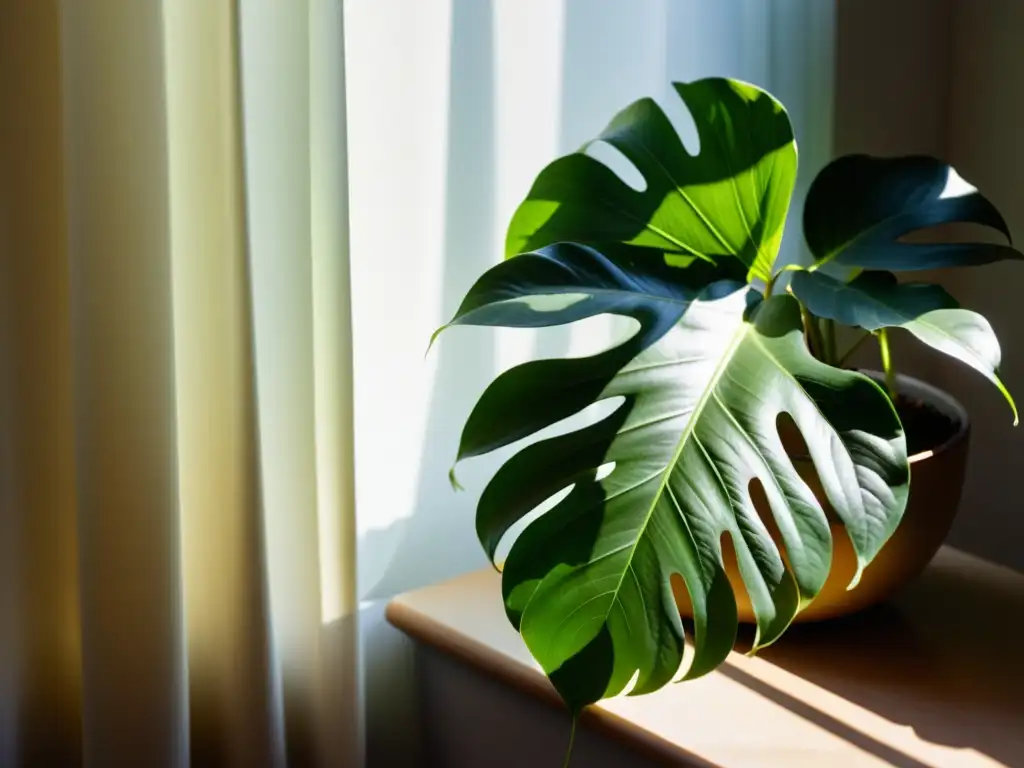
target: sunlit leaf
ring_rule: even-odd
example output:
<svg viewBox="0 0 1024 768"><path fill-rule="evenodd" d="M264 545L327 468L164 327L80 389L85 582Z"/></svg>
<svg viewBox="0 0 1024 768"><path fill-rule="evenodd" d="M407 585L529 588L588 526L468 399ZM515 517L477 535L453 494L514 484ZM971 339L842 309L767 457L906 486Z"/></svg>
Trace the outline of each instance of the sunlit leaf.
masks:
<svg viewBox="0 0 1024 768"><path fill-rule="evenodd" d="M619 401L610 415L589 426L526 446L500 468L481 497L476 519L480 540L492 558L501 539L542 501L571 486L567 497L531 522L514 542L503 567L503 590L507 614L572 710L622 691L635 676L634 694L657 690L680 672L685 637L669 580L676 573L684 579L695 611L695 649L688 676L705 674L723 661L736 640L736 603L723 566L722 536L731 539L756 618L759 645L773 642L820 589L830 569L832 541L824 511L783 448L776 424L781 413L789 414L802 434L829 502L846 526L863 568L896 528L905 506L909 476L904 436L891 402L870 378L815 361L805 346L797 300L785 294L764 301L735 282L704 280L705 288L684 288L675 269L648 258L625 259L579 245L561 244L508 260L485 273L469 293L450 325L549 326L608 312L635 319L639 327L631 338L592 357L526 362L499 375L480 398L462 431L459 461L509 445L600 401ZM786 546L785 561L753 505L750 483L760 482ZM573 297L573 301L535 301L539 297ZM598 480L597 469L609 465L612 471Z"/></svg>
<svg viewBox="0 0 1024 768"><path fill-rule="evenodd" d="M652 99L641 99L620 112L597 138L619 150L642 175L646 187L640 192L628 185L605 164L581 151L555 160L541 172L510 223L505 254L511 256L562 241L601 245L621 243L643 247L677 265L696 258L717 263L727 258L739 258L754 279L767 280L779 248L797 170L796 144L788 117L781 104L765 91L740 81L714 78L675 84L675 90L692 114L700 144L699 154L690 155L663 110Z"/></svg>

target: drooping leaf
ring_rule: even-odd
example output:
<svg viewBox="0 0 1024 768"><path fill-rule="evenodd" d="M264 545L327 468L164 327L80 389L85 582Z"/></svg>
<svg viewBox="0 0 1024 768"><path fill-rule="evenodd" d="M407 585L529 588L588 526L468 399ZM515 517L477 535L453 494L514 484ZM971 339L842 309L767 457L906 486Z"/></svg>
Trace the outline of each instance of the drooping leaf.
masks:
<svg viewBox="0 0 1024 768"><path fill-rule="evenodd" d="M786 455L776 426L779 415L788 412L803 435L832 507L846 524L863 568L873 557L899 523L910 480L901 424L885 394L867 376L818 363L804 345L798 303L790 296L780 294L764 302L729 283L713 282L699 295L681 286L670 268L645 257L628 262L580 245L562 244L509 260L488 271L470 291L451 324L532 327L560 324L607 311L635 319L639 328L629 340L585 358L532 361L500 374L478 401L463 431L458 459L480 455L528 436L599 401L622 399L610 415L589 426L529 445L503 464L481 496L476 522L482 543L491 557L504 534L545 499L572 485L570 495L528 524L512 546L503 568L503 592L508 616L569 706L576 710L600 698L618 694L636 674L635 694L656 690L679 673L685 637L669 580L675 573L684 579L695 613L694 657L686 675L699 676L721 663L732 648L737 628L736 604L723 567L723 537L731 541L756 615L759 644L772 643L822 587L831 562L831 536L825 513ZM788 568L753 504L749 486L760 482L785 543ZM597 468L610 464L611 472L598 480Z"/></svg>
<svg viewBox="0 0 1024 768"><path fill-rule="evenodd" d="M724 258L739 258L755 279L767 280L778 252L797 169L796 147L790 122L782 105L765 91L736 80L713 78L673 85L694 118L700 144L699 154L690 155L663 110L652 99L641 99L619 113L595 141L604 141L622 153L644 177L645 189L636 191L600 161L580 151L555 160L540 173L527 197L515 213L507 232L506 257L566 240L586 244L626 243L650 249L652 253L667 254L670 261L697 259L719 262Z"/></svg>
<svg viewBox="0 0 1024 768"><path fill-rule="evenodd" d="M801 271L793 275L791 286L793 292L814 315L872 331L888 327L899 327L908 331L924 343L971 366L992 381L1009 403L1016 423L1018 418L1014 400L999 377L1001 354L999 342L989 322L978 313L959 308L959 303L940 286L920 283L900 284L892 273L874 271L864 272L850 282L846 283L818 272Z"/></svg>
<svg viewBox="0 0 1024 768"><path fill-rule="evenodd" d="M913 156L882 158L860 155L849 155L834 160L817 175L809 189L804 208L803 225L806 242L819 265L834 262L841 265L868 269L913 270L979 265L1005 259L1019 259L1023 256L1009 245L981 242L956 242L936 243L902 242L899 238L936 225L954 223L973 223L991 228L1010 241L1011 236L1004 219L992 203L962 178L952 167L933 157Z"/></svg>

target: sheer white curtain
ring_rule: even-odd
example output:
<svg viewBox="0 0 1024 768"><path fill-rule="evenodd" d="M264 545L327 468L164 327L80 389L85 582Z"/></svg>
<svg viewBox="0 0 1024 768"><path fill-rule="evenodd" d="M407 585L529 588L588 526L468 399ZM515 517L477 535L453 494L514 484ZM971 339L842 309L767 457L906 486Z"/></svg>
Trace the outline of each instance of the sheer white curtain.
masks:
<svg viewBox="0 0 1024 768"><path fill-rule="evenodd" d="M795 211L807 182L831 153L834 3L822 0L388 0L349 0L346 7L355 372L360 597L364 600L368 711L372 745L391 755L396 742L375 734L395 733L395 698L409 672L406 649L380 622L380 606L390 594L485 565L472 525L476 499L487 479L509 451L459 468L465 492L453 493L446 479L462 425L474 402L497 371L536 355L578 354L604 345L615 328L604 319L538 332L458 329L443 337L425 360L423 355L431 332L448 318L478 274L501 259L505 225L538 171L549 161L597 134L616 111L645 94L659 99L692 148L697 143L683 106L670 90L671 81L718 75L737 77L770 89L788 106L798 136L801 169ZM799 215L793 215L784 258L800 258Z"/></svg>
<svg viewBox="0 0 1024 768"><path fill-rule="evenodd" d="M0 766L357 765L360 757L356 673L350 342L346 198L343 19L339 2L234 3L205 0L54 2L15 0L0 5L0 648Z"/></svg>

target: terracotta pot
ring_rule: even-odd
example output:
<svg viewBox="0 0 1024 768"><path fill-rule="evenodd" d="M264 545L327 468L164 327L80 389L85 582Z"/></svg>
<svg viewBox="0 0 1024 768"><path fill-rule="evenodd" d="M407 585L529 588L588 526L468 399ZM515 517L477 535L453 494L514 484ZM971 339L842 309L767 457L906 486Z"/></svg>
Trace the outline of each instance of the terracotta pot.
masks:
<svg viewBox="0 0 1024 768"><path fill-rule="evenodd" d="M894 534L864 572L858 585L852 590L846 589L856 569L856 558L846 531L830 507L809 460L794 457L794 464L821 503L829 519L834 543L832 567L823 589L813 603L797 616L796 622L828 619L858 611L884 600L920 573L935 555L948 534L957 513L963 484L969 440L969 419L962 405L947 393L911 377L899 376L897 386L901 394L926 403L947 417L953 424L953 434L939 445L911 456L911 491L903 519ZM726 570L736 596L740 622L754 622L751 605L739 574L732 545L723 547ZM765 500L755 495L754 501L762 520L781 549L781 539ZM692 607L681 581L674 580L673 587L682 616L692 616ZM863 372L880 381L881 374L870 371Z"/></svg>

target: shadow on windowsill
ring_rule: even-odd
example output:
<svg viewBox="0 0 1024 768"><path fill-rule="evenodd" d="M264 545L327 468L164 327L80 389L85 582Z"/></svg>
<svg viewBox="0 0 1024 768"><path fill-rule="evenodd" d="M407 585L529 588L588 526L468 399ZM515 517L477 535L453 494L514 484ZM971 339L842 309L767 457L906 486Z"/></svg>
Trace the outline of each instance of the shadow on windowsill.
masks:
<svg viewBox="0 0 1024 768"><path fill-rule="evenodd" d="M940 556L927 572L890 602L848 617L825 622L794 625L779 642L758 654L761 658L893 723L912 727L919 738L944 746L971 749L1008 766L1024 764L1024 657L1019 650L1024 608L1024 579L1005 570L996 570L972 560ZM894 765L917 768L923 764L854 729L844 723L728 664L722 673Z"/></svg>

